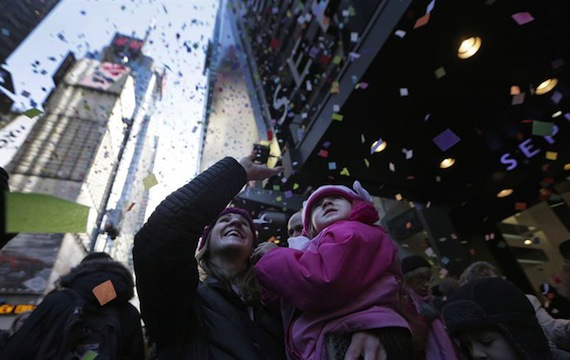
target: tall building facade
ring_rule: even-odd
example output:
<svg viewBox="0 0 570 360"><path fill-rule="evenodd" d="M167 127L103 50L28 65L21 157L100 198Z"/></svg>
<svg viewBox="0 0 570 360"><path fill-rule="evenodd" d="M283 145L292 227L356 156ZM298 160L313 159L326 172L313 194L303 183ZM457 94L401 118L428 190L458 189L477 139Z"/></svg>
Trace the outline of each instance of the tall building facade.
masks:
<svg viewBox="0 0 570 360"><path fill-rule="evenodd" d="M251 84L250 73L244 70L248 63L240 50L239 39L235 37L235 33L228 18L229 10L226 6L220 6L214 29L213 40L209 47L207 63L208 79L206 113L204 121L199 171L203 171L224 156L232 156L239 158L253 149L253 144L266 138L267 127L262 117L256 115L253 111L259 111L254 93L250 92Z"/></svg>
<svg viewBox="0 0 570 360"><path fill-rule="evenodd" d="M45 113L39 115L25 142L5 169L10 175L11 191L49 194L90 207L85 233L45 234L19 233L0 253L0 295L9 303L34 303L52 288L54 280L65 273L90 251L109 251L115 259L128 265L134 233L143 223L148 192L142 180L152 172L157 140L148 131L155 103L161 99L162 76L154 71L152 59L142 54L143 40L116 35L100 60L86 58L75 61L73 56L68 56L54 77L57 85L44 103Z"/></svg>
<svg viewBox="0 0 570 360"><path fill-rule="evenodd" d="M110 46L103 51L102 60L122 64L130 69L135 82L135 108L121 161L113 185L105 211L99 225L100 232L93 234L90 250L104 250L110 253L115 258L126 263L131 263L131 251L135 234L144 222L149 190L143 180L152 175L158 142L158 138L152 134L152 123L157 104L162 99L165 89L165 71L160 72L155 68L153 59L143 54L142 50L145 40L135 38L121 34L115 34Z"/></svg>
<svg viewBox="0 0 570 360"><path fill-rule="evenodd" d="M274 121L269 112L266 96L257 69L258 64L251 57L252 45L243 36L240 24L235 18L241 15L235 13L234 1L222 1L217 17L212 41L208 47L206 65L208 80L206 112L204 122L199 170L203 171L224 156L232 156L238 159L250 153L256 144L266 147L270 155L267 161L269 166L275 166L282 152L274 132ZM266 182L259 182L247 188L235 199L234 205L248 210L254 218L259 219L261 237L274 239L278 242L286 235L286 215L295 211L301 206L302 200L300 196L282 192L279 186L266 188Z"/></svg>

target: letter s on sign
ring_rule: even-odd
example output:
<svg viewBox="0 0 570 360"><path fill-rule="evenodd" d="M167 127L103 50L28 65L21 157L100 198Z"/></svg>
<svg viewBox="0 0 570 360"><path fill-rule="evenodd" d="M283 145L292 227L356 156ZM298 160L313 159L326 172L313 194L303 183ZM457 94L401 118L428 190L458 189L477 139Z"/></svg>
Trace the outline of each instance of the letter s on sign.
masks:
<svg viewBox="0 0 570 360"><path fill-rule="evenodd" d="M501 156L500 161L503 164L508 165L507 168L508 171L512 170L516 168L518 164L516 160L512 158L510 158L510 153L506 153Z"/></svg>

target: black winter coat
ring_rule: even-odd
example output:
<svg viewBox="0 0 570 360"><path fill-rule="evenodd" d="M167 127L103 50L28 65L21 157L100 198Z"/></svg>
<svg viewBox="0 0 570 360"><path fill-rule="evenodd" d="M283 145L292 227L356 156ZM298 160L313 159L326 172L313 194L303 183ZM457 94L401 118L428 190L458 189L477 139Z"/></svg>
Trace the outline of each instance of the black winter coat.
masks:
<svg viewBox="0 0 570 360"><path fill-rule="evenodd" d="M71 270L69 274L62 276L59 280L59 287L73 289L88 302L100 306L91 289L107 280L111 280L117 293L117 297L104 306L113 306L118 309L120 328L120 336L117 360L145 360L145 348L139 311L128 301L134 296L134 285L132 276L128 269L118 262L105 260L91 260L90 262L82 263ZM61 339L68 311L75 305L74 298L64 291L53 291L47 295L21 327L9 340L5 348L0 354L0 359L21 360L61 360L60 355L63 350L59 348L57 342L49 345L46 353L39 352L42 342L51 330L55 329L54 338Z"/></svg>
<svg viewBox="0 0 570 360"><path fill-rule="evenodd" d="M249 317L247 308L226 282L220 279L210 278L204 283L200 283L195 251L203 228L214 221L218 215L246 184L247 176L242 166L233 158L226 157L215 164L166 198L156 209L141 230L136 234L133 254L138 293L141 305L141 313L150 337L157 345L159 359L272 360L285 358L282 330L279 308L270 309L258 304L254 307L254 321Z"/></svg>

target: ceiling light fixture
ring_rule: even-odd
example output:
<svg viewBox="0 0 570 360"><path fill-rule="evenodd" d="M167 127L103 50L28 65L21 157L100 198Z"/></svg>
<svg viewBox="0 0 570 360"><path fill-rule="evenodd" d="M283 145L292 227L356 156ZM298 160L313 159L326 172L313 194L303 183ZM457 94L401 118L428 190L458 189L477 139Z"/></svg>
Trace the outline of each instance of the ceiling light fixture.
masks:
<svg viewBox="0 0 570 360"><path fill-rule="evenodd" d="M454 165L455 161L455 159L453 158L447 158L443 160L440 163L439 167L443 169L448 168Z"/></svg>
<svg viewBox="0 0 570 360"><path fill-rule="evenodd" d="M567 171L570 170L570 163L566 163L563 168L563 170Z"/></svg>
<svg viewBox="0 0 570 360"><path fill-rule="evenodd" d="M380 140L378 140L374 142L371 147L371 153L378 153L384 150L387 146L387 145L386 141Z"/></svg>
<svg viewBox="0 0 570 360"><path fill-rule="evenodd" d="M475 37L470 37L462 41L457 52L457 56L461 59L466 59L472 57L476 53L477 53L481 46L482 42L480 37L474 36Z"/></svg>
<svg viewBox="0 0 570 360"><path fill-rule="evenodd" d="M524 245L528 245L526 246L532 245L533 242L531 241L533 240L527 239L525 240L524 241Z"/></svg>
<svg viewBox="0 0 570 360"><path fill-rule="evenodd" d="M536 87L535 92L538 95L542 95L547 93L553 89L557 84L558 82L557 78L551 78L546 80L541 83Z"/></svg>
<svg viewBox="0 0 570 360"><path fill-rule="evenodd" d="M507 188L498 192L496 196L499 198L503 198L508 196L512 194L513 193L513 189L509 188Z"/></svg>

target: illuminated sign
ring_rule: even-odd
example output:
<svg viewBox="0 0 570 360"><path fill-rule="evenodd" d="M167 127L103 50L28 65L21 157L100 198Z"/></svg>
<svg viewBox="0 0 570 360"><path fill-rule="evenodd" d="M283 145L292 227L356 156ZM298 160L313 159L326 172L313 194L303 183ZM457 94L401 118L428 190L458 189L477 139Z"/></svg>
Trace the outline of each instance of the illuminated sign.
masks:
<svg viewBox="0 0 570 360"><path fill-rule="evenodd" d="M0 305L0 315L16 315L26 311L30 311L34 310L37 306L38 305L30 304L2 304L4 305Z"/></svg>
<svg viewBox="0 0 570 360"><path fill-rule="evenodd" d="M117 34L113 40L112 45L114 53L121 56L121 57L125 56L129 59L138 57L140 55L141 51L144 41L139 39L132 38L127 36Z"/></svg>
<svg viewBox="0 0 570 360"><path fill-rule="evenodd" d="M126 74L130 71L124 65L105 62L94 68L92 72L87 72L80 80L78 84L92 88L104 90L107 90Z"/></svg>
<svg viewBox="0 0 570 360"><path fill-rule="evenodd" d="M289 104L289 99L285 96L278 98L277 97L281 89L281 84L277 85L277 86L273 95L273 108L276 112L280 112L281 113L278 117L278 125L282 125L286 118ZM283 108L283 110L279 109Z"/></svg>
<svg viewBox="0 0 570 360"><path fill-rule="evenodd" d="M518 146L521 152L529 159L541 152L541 150L535 146L537 145L532 141L534 140L530 138L522 141ZM500 162L505 165L507 165L506 170L510 171L514 169L518 166L518 161L513 157L511 153L504 153L500 158ZM551 136L542 136L550 145L555 143L554 137L558 132L559 128L555 125L553 127L553 132Z"/></svg>

